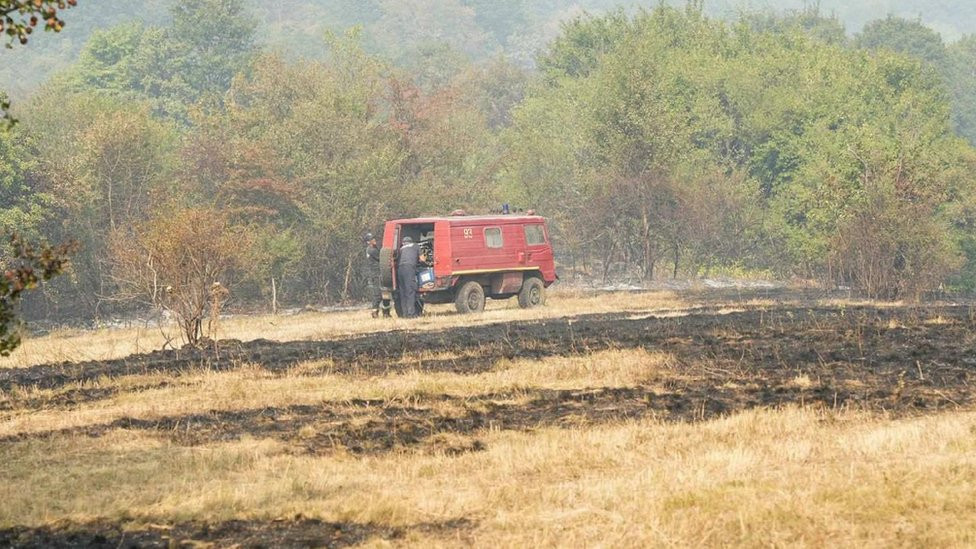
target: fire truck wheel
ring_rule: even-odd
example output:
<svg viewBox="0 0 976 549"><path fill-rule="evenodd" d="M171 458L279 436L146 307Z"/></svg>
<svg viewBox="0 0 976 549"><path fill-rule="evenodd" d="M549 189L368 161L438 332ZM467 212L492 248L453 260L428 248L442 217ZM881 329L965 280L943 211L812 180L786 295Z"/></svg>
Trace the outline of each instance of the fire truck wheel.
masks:
<svg viewBox="0 0 976 549"><path fill-rule="evenodd" d="M518 300L520 308L532 308L545 304L545 291L543 283L539 278L531 277L525 280L518 295Z"/></svg>
<svg viewBox="0 0 976 549"><path fill-rule="evenodd" d="M455 301L456 307L458 312L464 314L483 311L485 306L485 295L484 290L480 283L474 281L470 281L465 283L458 289Z"/></svg>

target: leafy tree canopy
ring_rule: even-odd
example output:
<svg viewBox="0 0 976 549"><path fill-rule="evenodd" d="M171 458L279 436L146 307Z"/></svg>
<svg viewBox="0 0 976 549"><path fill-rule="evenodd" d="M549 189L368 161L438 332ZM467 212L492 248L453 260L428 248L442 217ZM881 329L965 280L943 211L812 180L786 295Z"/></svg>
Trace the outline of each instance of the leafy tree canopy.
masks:
<svg viewBox="0 0 976 549"><path fill-rule="evenodd" d="M859 47L872 50L885 49L915 57L940 70L944 70L948 62L947 50L941 36L937 32L926 26L919 20L910 20L889 15L884 19L876 20L866 25L856 38L856 42Z"/></svg>
<svg viewBox="0 0 976 549"><path fill-rule="evenodd" d="M199 104L205 108L220 104L234 76L244 70L254 53L256 21L246 13L240 3L233 0L179 0L173 5L170 24L163 27L147 27L137 23L128 23L95 32L82 50L79 61L66 79L70 87L125 97L139 97L150 101L156 114L170 117L184 122L188 121L190 107Z"/></svg>

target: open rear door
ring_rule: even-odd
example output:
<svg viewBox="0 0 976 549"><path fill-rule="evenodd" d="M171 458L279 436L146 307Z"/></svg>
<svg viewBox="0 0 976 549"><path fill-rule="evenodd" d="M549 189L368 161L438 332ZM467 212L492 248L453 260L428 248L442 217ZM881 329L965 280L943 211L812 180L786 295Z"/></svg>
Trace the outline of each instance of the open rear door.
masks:
<svg viewBox="0 0 976 549"><path fill-rule="evenodd" d="M526 223L522 228L524 232L526 245L524 262L527 267L538 267L548 285L555 279L553 254L546 225L541 221L537 223Z"/></svg>

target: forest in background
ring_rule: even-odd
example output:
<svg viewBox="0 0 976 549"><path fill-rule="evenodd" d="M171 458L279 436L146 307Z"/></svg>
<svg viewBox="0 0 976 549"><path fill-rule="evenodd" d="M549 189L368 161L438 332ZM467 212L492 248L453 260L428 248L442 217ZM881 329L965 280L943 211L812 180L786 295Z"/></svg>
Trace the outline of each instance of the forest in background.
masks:
<svg viewBox="0 0 976 549"><path fill-rule="evenodd" d="M916 17L882 16L913 9L908 1L876 6L873 19L854 34L828 2L773 14L698 3L615 11L605 2L437 0L301 2L175 1L82 3L69 13L63 41L39 35L25 48L4 51L3 81L15 97L16 127L0 135L0 228L37 240L81 242L70 272L28 303L29 316L53 318L105 316L181 298L207 301L213 282L221 282L237 305L267 304L272 291L284 305L355 300L364 295L361 234L396 216L496 209L502 202L535 208L550 218L565 278L697 276L718 271L796 276L852 287L872 297L912 297L940 288L971 290L976 284L976 197L973 181L976 126L976 38L964 34L976 13L926 8L925 17L957 29L951 43Z"/></svg>
<svg viewBox="0 0 976 549"><path fill-rule="evenodd" d="M321 36L327 31L340 33L353 26L363 26L364 48L373 53L413 64L419 51L440 44L481 57L500 55L524 67L532 67L537 54L560 32L560 24L584 14L599 16L620 10L631 13L663 4L682 7L686 0L387 0L239 0L257 22L257 44L267 48L306 58L323 59L329 51ZM136 20L147 25L166 25L171 19L171 10L177 0L148 0L140 3L126 0L99 0L82 3L83 9L72 12L69 25L57 36L44 36L28 48L0 51L0 83L17 100L29 95L55 73L73 64L93 32ZM923 25L939 34L946 43L955 43L976 30L976 4L964 1L896 0L708 0L701 7L708 16L731 21L748 14L814 11L839 22L850 36L860 32L868 23L890 15Z"/></svg>

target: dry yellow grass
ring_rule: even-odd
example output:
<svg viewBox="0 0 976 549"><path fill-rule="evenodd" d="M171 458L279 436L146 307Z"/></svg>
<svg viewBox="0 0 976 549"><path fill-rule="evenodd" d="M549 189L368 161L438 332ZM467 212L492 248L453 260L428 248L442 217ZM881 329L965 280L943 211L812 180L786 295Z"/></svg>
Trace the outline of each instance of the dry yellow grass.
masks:
<svg viewBox="0 0 976 549"><path fill-rule="evenodd" d="M105 519L135 526L169 522L288 518L299 514L331 521L407 527L405 546L635 546L767 546L976 547L976 410L896 420L860 412L825 412L791 407L776 410L755 409L718 420L692 424L643 421L588 424L580 422L525 431L488 430L436 435L448 445L478 439L486 449L454 456L431 444L361 456L337 450L318 455L304 454L288 443L256 438L182 446L164 434L138 430L113 430L98 438L80 434L0 442L0 528ZM25 389L12 397L13 409L0 412L0 436L95 425L126 417L147 419L204 412L364 399L410 400L426 395L472 396L503 392L505 401L520 404L522 389L649 386L695 374L695 364L678 369L670 355L630 349L540 360L499 361L490 371L476 374L406 372L379 376L328 374L328 363L303 363L282 377L248 365L229 372L190 371L177 376L136 376L99 380L89 385L119 389L116 394L69 408L32 410L15 407L20 399L56 397L59 391ZM417 322L373 321L363 312L243 318L226 321L221 337L285 339L328 338L393 328L424 330L467 324L601 312L675 314L694 305L668 293L598 296L563 294L547 308L533 311L496 307L481 317L464 317L438 312ZM35 338L7 367L50 361L52 356L102 358L124 355L134 350L133 331L118 330ZM410 525L458 520L471 521L455 532L411 530ZM446 413L457 403L430 399L422 404ZM404 362L454 358L442 353L403 357ZM815 381L798 373L790 384L809 388ZM153 347L143 333L138 344L143 351ZM294 435L311 438L318 434L310 427ZM759 301L722 308L768 305Z"/></svg>
<svg viewBox="0 0 976 549"><path fill-rule="evenodd" d="M0 525L41 524L60 519L124 518L144 523L175 520L273 519L301 514L337 521L402 525L467 518L473 526L458 539L413 531L403 543L413 546L719 546L973 546L976 534L976 413L959 413L892 422L854 414L834 416L794 409L775 411L757 410L702 424L629 423L581 429L547 429L530 433L497 432L485 434L486 451L455 457L406 452L375 458L294 456L268 441L246 441L186 449L128 433L98 439L68 438L0 446Z"/></svg>

